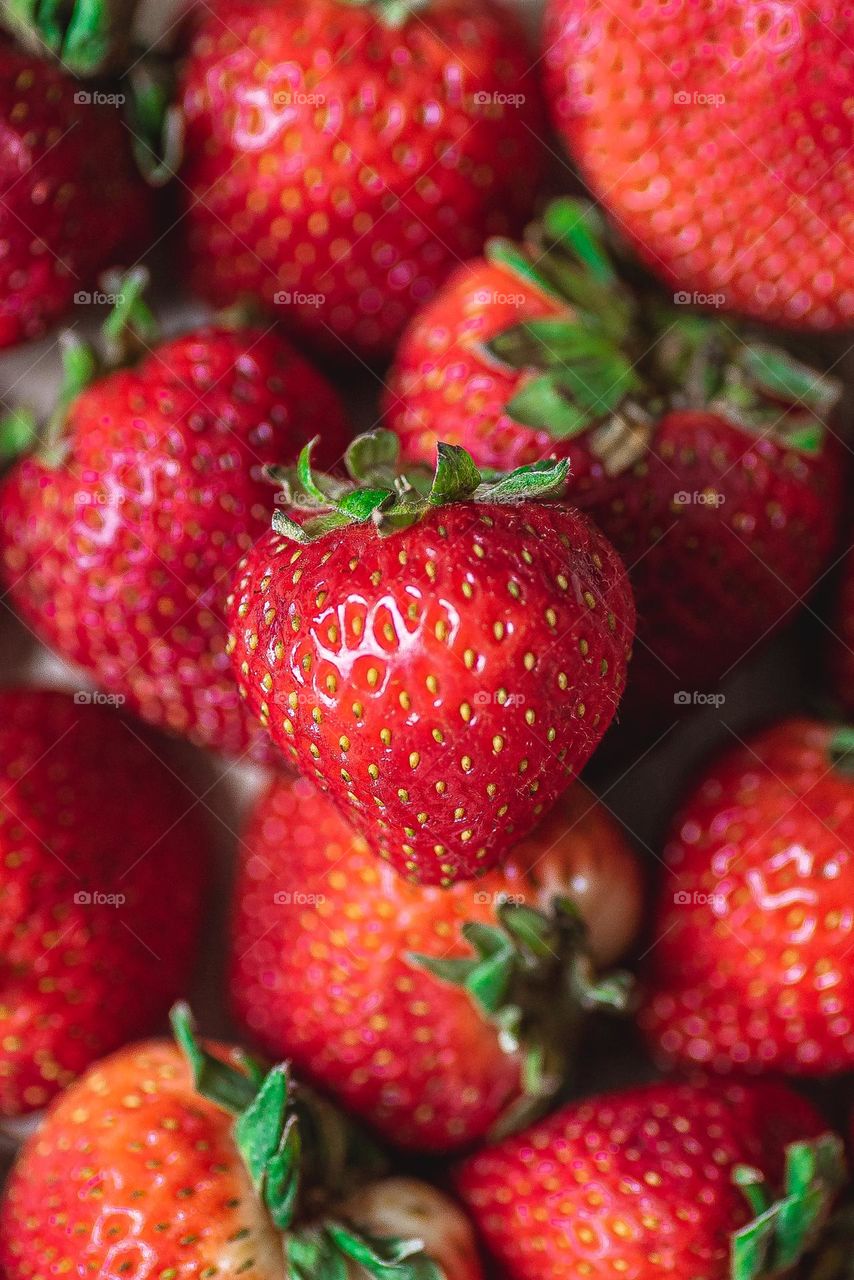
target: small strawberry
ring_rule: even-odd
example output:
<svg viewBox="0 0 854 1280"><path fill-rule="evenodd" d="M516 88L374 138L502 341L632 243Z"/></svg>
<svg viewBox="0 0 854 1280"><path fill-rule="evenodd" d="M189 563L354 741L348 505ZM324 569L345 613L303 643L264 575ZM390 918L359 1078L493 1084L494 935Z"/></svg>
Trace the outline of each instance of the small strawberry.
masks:
<svg viewBox="0 0 854 1280"><path fill-rule="evenodd" d="M616 975L603 981L593 978L591 961L611 961L632 941L641 913L640 871L618 825L579 782L534 832L516 847L505 865L478 881L445 888L413 886L377 861L366 844L308 781L281 777L260 800L242 841L231 949L231 1000L242 1023L267 1052L284 1057L397 1145L438 1152L468 1144L544 1102L564 1077L580 1012L588 1007L624 1005L625 989Z"/></svg>
<svg viewBox="0 0 854 1280"><path fill-rule="evenodd" d="M135 259L151 235L153 223L152 196L133 164L129 134L116 107L106 103L58 68L13 47L0 36L0 320L0 348L38 336L70 309L77 293L92 288L99 273L129 255Z"/></svg>
<svg viewBox="0 0 854 1280"><path fill-rule="evenodd" d="M636 0L549 0L545 37L547 81L554 121L586 183L650 267L676 289L776 325L814 329L849 328L854 320L854 264L850 220L854 189L848 156L854 139L850 106L854 77L854 13L846 0L791 0L769 4L727 0L702 5L683 0L640 6Z"/></svg>
<svg viewBox="0 0 854 1280"><path fill-rule="evenodd" d="M836 606L832 624L832 632L830 640L829 665L833 691L846 715L854 715L854 546L851 546L841 565Z"/></svg>
<svg viewBox="0 0 854 1280"><path fill-rule="evenodd" d="M138 366L109 373L69 397L59 438L18 464L0 487L0 505L6 541L2 569L12 600L27 623L58 652L87 670L102 687L124 696L130 709L160 727L230 754L269 750L241 706L225 652L224 602L236 563L266 527L272 487L263 475L266 465L296 454L322 425L331 462L338 457L348 433L343 411L332 388L285 340L268 331L209 328L151 347ZM81 362L80 348L70 348L74 367Z"/></svg>
<svg viewBox="0 0 854 1280"><path fill-rule="evenodd" d="M835 384L770 346L745 343L728 325L684 313L626 289L609 260L602 226L591 208L567 199L552 204L523 247L494 242L483 259L462 269L405 334L390 378L385 420L401 437L404 457L423 461L438 438L468 449L479 466L499 467L554 456L571 458L570 497L600 525L630 569L640 627L624 718L644 725L673 713L675 695L708 694L728 670L787 619L820 576L836 538L844 480L844 453L825 424L839 391Z"/></svg>
<svg viewBox="0 0 854 1280"><path fill-rule="evenodd" d="M674 819L665 854L671 873L664 882L653 926L654 945L649 952L648 995L641 1021L658 1051L669 1062L681 1066L698 1065L720 1071L781 1071L801 1075L821 1075L854 1067L854 979L850 962L854 925L851 903L854 892L854 739L849 731L802 719L783 722L725 753L706 773Z"/></svg>
<svg viewBox="0 0 854 1280"><path fill-rule="evenodd" d="M247 1280L316 1280L327 1276L336 1280L481 1280L471 1229L462 1212L435 1188L408 1178L378 1178L341 1117L292 1081L284 1065L264 1071L234 1050L201 1048L183 1007L172 1015L182 1051L164 1040L131 1047L97 1065L62 1097L20 1153L0 1210L0 1256L7 1280L27 1280L52 1272L106 1276L242 1276Z"/></svg>
<svg viewBox="0 0 854 1280"><path fill-rule="evenodd" d="M455 1185L507 1280L576 1280L619 1276L625 1280L653 1280L664 1275L693 1280L769 1280L789 1274L803 1252L817 1240L845 1174L842 1140L827 1131L809 1103L777 1083L714 1089L667 1083L602 1095L568 1106L524 1132L472 1157L459 1169Z"/></svg>
<svg viewBox="0 0 854 1280"><path fill-rule="evenodd" d="M545 113L524 36L508 10L483 0L276 0L225 0L196 22L184 65L180 94L188 131L184 171L190 264L195 289L222 305L246 295L266 303L296 333L341 353L343 347L367 358L390 356L400 331L417 306L427 300L457 262L479 251L486 236L517 231L530 213L544 167Z"/></svg>
<svg viewBox="0 0 854 1280"><path fill-rule="evenodd" d="M301 456L297 477L284 477L291 502L316 503L326 513L301 525L277 510L273 527L243 561L232 600L230 648L242 691L277 745L336 802L376 851L413 882L446 884L485 872L525 836L577 774L600 740L620 701L635 612L622 565L610 545L580 513L555 500L565 488L566 463L521 470L486 485L465 451L441 446L435 475L396 479L397 440L381 431L354 441L345 459L354 484L312 474L309 448Z"/></svg>
<svg viewBox="0 0 854 1280"><path fill-rule="evenodd" d="M194 800L156 756L152 745L110 708L53 691L23 689L0 692L0 955L0 1115L11 1117L40 1108L98 1057L152 1028L188 981L201 918L206 836L193 810Z"/></svg>

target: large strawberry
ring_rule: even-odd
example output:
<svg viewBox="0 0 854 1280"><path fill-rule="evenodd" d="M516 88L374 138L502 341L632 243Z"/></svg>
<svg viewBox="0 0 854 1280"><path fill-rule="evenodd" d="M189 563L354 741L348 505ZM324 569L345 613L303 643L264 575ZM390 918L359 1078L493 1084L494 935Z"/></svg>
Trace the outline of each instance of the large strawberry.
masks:
<svg viewBox="0 0 854 1280"><path fill-rule="evenodd" d="M463 268L405 334L389 383L385 422L401 435L405 457L423 460L438 438L468 448L478 466L500 466L554 456L571 458L570 497L593 516L628 564L638 606L639 631L626 711L641 723L673 714L675 695L688 702L711 695L722 675L790 616L822 572L836 535L844 476L843 452L825 424L839 388L771 346L747 343L726 324L692 315L627 289L610 262L602 227L593 211L575 201L558 201L521 246L493 242L485 259Z"/></svg>
<svg viewBox="0 0 854 1280"><path fill-rule="evenodd" d="M641 5L631 0L550 0L545 34L547 79L555 122L591 191L606 207L647 263L676 289L778 325L821 329L849 327L854 319L854 261L850 221L854 185L847 159L854 139L850 107L854 78L854 15L847 0L789 0L771 4L728 0L699 4L686 0Z"/></svg>
<svg viewBox="0 0 854 1280"><path fill-rule="evenodd" d="M81 85L54 66L13 48L0 36L0 324L0 347L37 336L70 309L77 293L91 289L100 271L142 251L152 226L151 194L134 167L129 134L122 122L119 108L106 94Z"/></svg>
<svg viewBox="0 0 854 1280"><path fill-rule="evenodd" d="M851 899L854 892L854 781L852 775L854 740L850 732L807 720L786 721L733 748L712 765L675 817L665 851L668 867L654 921L648 972L648 996L641 1020L661 1055L675 1065L701 1065L719 1071L782 1071L817 1076L854 1067L854 1031L850 1016L854 993L850 954L854 939Z"/></svg>
<svg viewBox="0 0 854 1280"><path fill-rule="evenodd" d="M191 37L180 92L188 130L184 172L191 276L198 291L222 304L245 295L264 301L291 329L342 354L346 350L368 357L389 356L405 321L432 294L456 262L478 252L487 235L516 230L529 215L543 170L545 119L538 84L521 30L507 10L484 0L229 0L205 10Z"/></svg>
<svg viewBox="0 0 854 1280"><path fill-rule="evenodd" d="M242 691L276 743L333 798L376 851L411 880L446 885L485 872L533 827L586 762L610 722L622 692L635 612L622 563L603 536L578 512L557 500L565 487L566 463L520 470L487 485L463 450L441 447L434 477L396 478L397 439L381 431L354 441L346 457L353 483L313 475L307 448L295 476L285 476L286 497L296 504L316 503L324 513L300 524L278 509L272 527L242 563L232 600L230 648Z"/></svg>
<svg viewBox="0 0 854 1280"><path fill-rule="evenodd" d="M612 961L631 941L640 916L640 873L618 825L579 782L534 833L516 847L505 865L479 880L446 888L413 886L376 860L363 839L350 830L334 806L306 781L280 778L260 800L242 840L231 951L231 997L241 1021L269 1054L283 1056L398 1145L440 1151L468 1144L546 1100L565 1074L580 1013L584 1008L623 1004L625 991L619 979L596 980L590 961Z"/></svg>
<svg viewBox="0 0 854 1280"><path fill-rule="evenodd" d="M205 840L191 796L160 761L151 742L93 695L25 689L0 692L0 954L0 1115L13 1116L39 1108L98 1057L152 1028L188 982L201 915Z"/></svg>
<svg viewBox="0 0 854 1280"><path fill-rule="evenodd" d="M188 1061L172 1043L159 1041L128 1048L96 1066L61 1098L19 1156L0 1211L0 1255L7 1280L29 1280L56 1268L76 1275L241 1276L248 1280L369 1280L480 1280L470 1224L447 1196L414 1179L382 1178L371 1171L372 1153L359 1150L345 1121L293 1081L284 1065L265 1072L234 1050L201 1047L184 1009L174 1014L176 1030Z"/></svg>
<svg viewBox="0 0 854 1280"><path fill-rule="evenodd" d="M152 348L138 366L99 377L70 400L58 438L18 464L0 488L0 503L5 539L3 575L14 603L28 624L59 652L92 673L101 686L122 695L131 709L151 722L205 746L237 754L265 744L241 706L225 652L224 602L236 563L266 527L273 488L264 477L264 466L296 454L321 426L333 462L348 435L342 408L330 386L285 340L270 332L213 328L192 332Z"/></svg>
<svg viewBox="0 0 854 1280"><path fill-rule="evenodd" d="M845 1172L841 1140L827 1131L810 1105L781 1084L734 1086L722 1089L664 1084L599 1096L567 1107L528 1130L472 1157L458 1172L457 1188L508 1280L600 1280L617 1275L626 1280L654 1280L664 1275L693 1280L769 1280L789 1274L803 1251L817 1239Z"/></svg>

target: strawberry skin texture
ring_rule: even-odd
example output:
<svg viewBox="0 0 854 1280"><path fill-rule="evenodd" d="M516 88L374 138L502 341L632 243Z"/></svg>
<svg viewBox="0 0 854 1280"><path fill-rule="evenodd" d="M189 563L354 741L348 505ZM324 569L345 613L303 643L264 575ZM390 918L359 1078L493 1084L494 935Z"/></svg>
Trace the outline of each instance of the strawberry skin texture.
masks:
<svg viewBox="0 0 854 1280"><path fill-rule="evenodd" d="M478 259L457 268L436 297L416 314L399 344L384 393L385 425L400 436L404 456L413 461L432 462L439 441L463 446L481 467L502 470L528 464L545 457L571 457L571 494L602 479L602 465L590 450L584 435L557 441L546 432L519 424L506 412L506 405L534 372L518 372L490 357L481 347L491 338L517 324L544 317L573 316L571 308L525 281L502 264Z"/></svg>
<svg viewBox="0 0 854 1280"><path fill-rule="evenodd" d="M30 689L0 692L0 785L3 791L0 842L0 1115L15 1116L41 1107L94 1060L157 1023L188 981L200 924L205 868L206 835L193 808L193 799L155 755L153 747L108 707L77 703L66 693ZM119 904L94 899L99 895L122 895Z"/></svg>
<svg viewBox="0 0 854 1280"><path fill-rule="evenodd" d="M849 550L842 563L837 602L833 622L833 632L830 642L829 663L832 689L846 715L854 715L854 550Z"/></svg>
<svg viewBox="0 0 854 1280"><path fill-rule="evenodd" d="M510 14L481 0L438 0L396 29L385 25L375 10L331 0L295 0L289 5L252 0L227 0L197 25L184 64L181 97L187 121L187 157L182 176L188 190L188 244L194 288L220 304L247 294L271 306L284 325L341 355L343 347L363 357L388 357L409 315L434 293L453 266L478 252L487 236L518 231L529 216L544 167L545 113L523 34ZM284 291L290 299L277 305L275 295Z"/></svg>
<svg viewBox="0 0 854 1280"><path fill-rule="evenodd" d="M399 1146L440 1152L481 1140L505 1109L521 1097L520 1056L502 1049L497 1030L466 993L406 961L408 952L444 956L471 954L460 928L468 920L495 925L495 907L501 893L544 910L560 892L577 902L601 956L612 959L631 942L640 912L640 870L618 826L579 782L532 835L516 847L506 864L473 885L461 882L448 889L411 885L375 858L364 840L349 828L334 806L306 780L280 778L261 799L243 836L231 944L231 997L238 1018L268 1055L284 1059Z"/></svg>
<svg viewBox="0 0 854 1280"><path fill-rule="evenodd" d="M128 256L135 259L153 232L153 197L136 170L119 108L105 103L76 101L81 85L55 67L0 42L0 348L38 336L72 307L75 293L92 287L99 272Z"/></svg>
<svg viewBox="0 0 854 1280"><path fill-rule="evenodd" d="M478 875L493 865L530 830L582 767L603 735L620 699L634 626L634 607L621 562L597 529L570 507L524 502L517 504L452 504L436 510L407 530L382 539L370 524L327 535L302 549L271 530L254 546L238 574L230 615L232 660L250 707L294 764L326 790L368 842L402 874L423 883L448 883Z"/></svg>
<svg viewBox="0 0 854 1280"><path fill-rule="evenodd" d="M4 577L19 613L48 644L89 672L101 686L125 697L129 708L159 727L225 753L269 755L269 747L240 704L225 651L224 606L230 579L240 558L269 525L273 486L261 476L264 465L293 460L301 447L322 428L326 459L337 460L349 434L342 409L331 387L287 342L270 333L209 329L183 336L159 347L136 368L111 374L89 387L74 402L67 424L69 451L61 467L46 466L34 456L19 463L0 488L0 504L5 532Z"/></svg>
<svg viewBox="0 0 854 1280"><path fill-rule="evenodd" d="M549 0L544 41L547 85L554 121L590 189L648 265L676 289L687 294L720 295L724 306L785 327L823 329L849 327L854 319L854 257L850 245L850 212L854 191L848 156L853 140L850 101L854 84L854 16L846 0L797 0L775 7L723 0L701 5L681 0L663 6L646 0Z"/></svg>
<svg viewBox="0 0 854 1280"><path fill-rule="evenodd" d="M628 1280L647 1280L666 1275L702 1280L729 1280L729 1236L752 1217L744 1193L730 1181L735 1164L751 1164L776 1182L782 1175L784 1146L793 1141L815 1137L826 1127L809 1104L781 1084L731 1085L724 1089L665 1084L604 1095L565 1108L522 1133L472 1157L457 1170L456 1188L507 1280L603 1280L618 1275Z"/></svg>
<svg viewBox="0 0 854 1280"><path fill-rule="evenodd" d="M854 782L830 765L829 747L834 730L818 722L794 720L777 725L724 755L712 766L675 816L664 855L670 868L656 912L653 936L660 939L651 953L642 1023L661 1058L677 1066L698 1065L720 1071L777 1071L800 1075L822 1075L854 1066L854 1031L850 1018L854 989L849 956L854 930L851 902L854 891Z"/></svg>

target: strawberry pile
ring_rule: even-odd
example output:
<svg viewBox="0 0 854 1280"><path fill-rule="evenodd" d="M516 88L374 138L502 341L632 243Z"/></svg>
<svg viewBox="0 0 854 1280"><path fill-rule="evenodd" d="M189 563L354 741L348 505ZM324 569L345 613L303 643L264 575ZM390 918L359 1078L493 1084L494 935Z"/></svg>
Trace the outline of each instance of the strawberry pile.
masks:
<svg viewBox="0 0 854 1280"><path fill-rule="evenodd" d="M854 18L849 0L549 0L538 41L494 0L229 0L188 6L159 32L152 0L18 0L0 7L0 348L0 868L0 1274L8 1280L853 1280L854 1245L854 724L854 590L846 349L827 336L854 323Z"/></svg>

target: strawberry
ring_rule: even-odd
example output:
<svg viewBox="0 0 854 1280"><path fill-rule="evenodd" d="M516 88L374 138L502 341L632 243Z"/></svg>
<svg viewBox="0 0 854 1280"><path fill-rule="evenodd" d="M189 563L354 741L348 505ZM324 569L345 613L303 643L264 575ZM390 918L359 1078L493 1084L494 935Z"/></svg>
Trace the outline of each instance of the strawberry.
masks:
<svg viewBox="0 0 854 1280"><path fill-rule="evenodd" d="M528 833L586 762L614 714L622 690L634 621L634 607L621 563L603 536L575 510L554 500L565 487L566 463L521 470L487 485L463 449L440 447L435 477L395 478L397 440L380 431L354 441L345 459L353 484L313 475L308 448L301 454L297 477L285 475L286 499L327 511L301 525L277 510L272 528L242 562L232 599L230 648L242 691L277 745L336 802L376 852L412 881L446 885L487 871Z"/></svg>
<svg viewBox="0 0 854 1280"><path fill-rule="evenodd" d="M484 259L465 266L408 329L391 372L384 421L401 436L405 458L422 461L438 438L467 448L478 465L494 467L552 456L571 458L571 499L592 515L628 565L638 606L639 632L625 718L647 725L672 713L675 704L707 696L742 656L782 624L820 576L836 538L844 481L843 451L825 423L840 389L771 346L746 343L726 324L693 316L627 289L610 260L603 228L593 209L565 199L552 205L522 246L493 242Z"/></svg>
<svg viewBox="0 0 854 1280"><path fill-rule="evenodd" d="M307 780L281 777L260 800L242 840L231 948L231 994L238 1018L267 1052L289 1058L295 1067L400 1146L438 1151L469 1144L545 1100L564 1075L574 1023L583 1007L624 1005L624 989L617 977L597 982L590 961L612 961L632 941L641 913L640 871L618 825L579 782L530 836L516 847L505 865L472 884L463 881L448 889L412 886L374 858L367 845Z"/></svg>
<svg viewBox="0 0 854 1280"><path fill-rule="evenodd" d="M833 691L845 713L854 715L854 545L844 557L840 570L837 599L830 642L829 663Z"/></svg>
<svg viewBox="0 0 854 1280"><path fill-rule="evenodd" d="M854 1067L854 1033L849 1012L854 998L850 956L854 933L851 899L854 888L854 782L852 778L854 743L851 732L801 718L778 724L728 752L712 765L674 818L665 852L669 871L657 906L642 1022L657 1051L670 1063L683 1066L697 1064L718 1071L780 1071L800 1075L821 1075Z"/></svg>
<svg viewBox="0 0 854 1280"><path fill-rule="evenodd" d="M322 423L330 461L336 458L348 434L343 411L331 387L287 342L270 331L212 328L192 332L152 348L138 366L99 377L70 400L59 442L20 462L0 487L0 507L7 543L3 554L4 576L13 601L27 623L59 652L88 671L102 687L122 695L130 709L160 727L230 754L268 750L263 737L241 707L225 653L224 605L228 581L239 558L266 527L272 487L263 475L264 466L296 454Z"/></svg>
<svg viewBox="0 0 854 1280"><path fill-rule="evenodd" d="M191 274L195 290L221 304L246 295L265 303L295 332L342 355L342 348L369 359L389 356L408 316L433 293L456 262L478 252L486 236L516 231L529 214L544 168L545 113L523 34L507 10L486 0L331 0L225 0L214 9L206 8L190 39L179 90L188 134L183 172Z"/></svg>
<svg viewBox="0 0 854 1280"><path fill-rule="evenodd" d="M718 1089L667 1083L598 1096L566 1107L530 1129L470 1158L457 1172L456 1187L508 1280L573 1280L619 1276L627 1280L653 1280L663 1274L701 1280L755 1280L786 1275L819 1235L844 1174L842 1142L827 1131L810 1105L783 1085L759 1084Z"/></svg>
<svg viewBox="0 0 854 1280"><path fill-rule="evenodd" d="M20 1154L0 1211L0 1255L7 1280L27 1280L57 1268L79 1275L242 1276L250 1280L281 1280L284 1264L293 1280L328 1276L348 1280L385 1276L401 1280L480 1280L470 1224L447 1196L414 1179L378 1178L340 1117L294 1082L282 1065L267 1073L226 1047L201 1048L184 1009L177 1009L174 1022L188 1061L166 1040L131 1046L101 1063L64 1094Z"/></svg>
<svg viewBox="0 0 854 1280"><path fill-rule="evenodd" d="M70 309L78 293L92 288L100 271L129 255L135 258L153 232L152 197L133 164L129 137L117 107L48 63L13 48L0 36L0 333L0 348L38 336Z"/></svg>
<svg viewBox="0 0 854 1280"><path fill-rule="evenodd" d="M773 324L822 330L849 327L854 319L854 264L849 225L854 186L847 162L853 134L849 103L854 82L854 14L844 0L789 0L781 4L746 4L741 0L720 0L700 5L684 0L640 6L632 0L549 0L545 36L547 84L554 121L585 181L644 259L670 286L702 302L725 306Z"/></svg>
<svg viewBox="0 0 854 1280"><path fill-rule="evenodd" d="M196 816L193 799L157 757L153 745L106 705L55 691L20 689L0 692L0 869L0 1115L11 1117L40 1108L94 1060L154 1025L188 981L200 923L206 835Z"/></svg>

